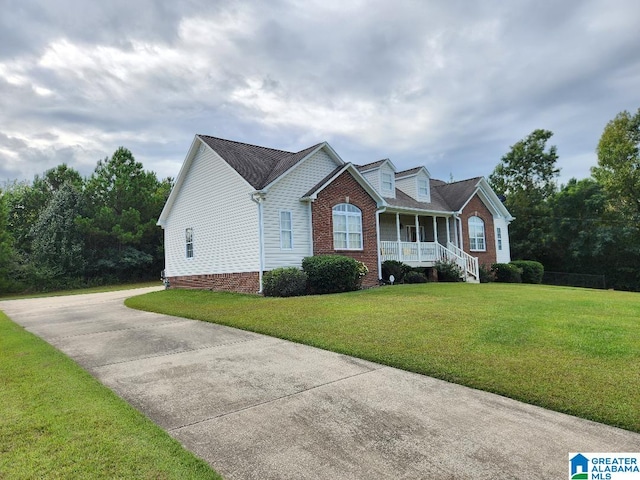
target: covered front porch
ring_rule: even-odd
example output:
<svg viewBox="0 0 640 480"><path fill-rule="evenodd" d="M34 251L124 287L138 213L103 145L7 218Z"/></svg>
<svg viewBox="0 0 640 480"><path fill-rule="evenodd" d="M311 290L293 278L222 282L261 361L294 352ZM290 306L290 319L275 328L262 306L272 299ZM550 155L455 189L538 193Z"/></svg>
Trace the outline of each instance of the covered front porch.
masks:
<svg viewBox="0 0 640 480"><path fill-rule="evenodd" d="M380 239L379 246L381 261L394 260L402 262L413 267L429 267L440 261L451 261L457 263L463 272L465 280L477 281L479 277L477 258L470 256L460 248L461 240L460 222L452 215L440 215L410 214L398 212L385 212L380 214Z"/></svg>

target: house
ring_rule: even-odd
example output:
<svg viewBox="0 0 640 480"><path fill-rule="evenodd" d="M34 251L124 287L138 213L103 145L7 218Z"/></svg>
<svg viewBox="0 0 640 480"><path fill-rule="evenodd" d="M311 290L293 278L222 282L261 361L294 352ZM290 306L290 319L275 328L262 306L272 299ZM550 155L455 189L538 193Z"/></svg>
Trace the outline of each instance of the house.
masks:
<svg viewBox="0 0 640 480"><path fill-rule="evenodd" d="M381 263L389 259L401 261L412 266L433 266L436 261L446 259L458 263L467 281L479 281L478 265L510 261L508 226L513 218L483 177L450 183L434 180L424 166L398 172L389 158L360 166L344 161L326 141L294 153L196 134L158 222L165 232L165 274L172 287L212 289L255 293L261 291L263 272L279 267L300 266L304 257L321 254L344 254L364 262L370 271L363 280L364 287L377 285L381 276Z"/></svg>

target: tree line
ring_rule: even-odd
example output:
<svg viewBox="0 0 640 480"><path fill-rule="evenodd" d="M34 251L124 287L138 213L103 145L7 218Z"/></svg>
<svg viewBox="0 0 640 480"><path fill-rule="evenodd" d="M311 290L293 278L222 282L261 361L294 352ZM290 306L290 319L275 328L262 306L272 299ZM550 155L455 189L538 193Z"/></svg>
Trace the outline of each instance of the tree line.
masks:
<svg viewBox="0 0 640 480"><path fill-rule="evenodd" d="M164 263L162 230L155 225L172 186L172 179L159 180L154 172L145 171L129 150L120 146L111 156L97 162L95 169L88 178L84 178L75 170L64 164L36 176L32 182L13 182L0 191L0 292L41 291L158 278Z"/></svg>
<svg viewBox="0 0 640 480"><path fill-rule="evenodd" d="M93 173L86 179L65 163L36 177L32 182L15 182L0 190L0 292L49 290L157 278L164 262L162 230L155 225L172 187L172 178L159 180L153 172L145 171L129 150L120 146L112 156L99 161ZM622 112L607 124L597 146L598 164L591 169L591 178L573 179L558 188L557 147L546 145L553 133L547 130L536 130L512 146L489 176L489 182L516 220L509 227L512 259L540 261L550 271L605 275L609 288L640 291L640 108L637 113Z"/></svg>
<svg viewBox="0 0 640 480"><path fill-rule="evenodd" d="M504 200L505 205L516 219L509 226L512 258L540 261L547 271L605 275L607 288L640 291L640 108L634 115L624 110L606 125L597 146L598 164L591 168L591 177L579 180L574 178L558 188L557 147L546 145L553 133L547 130L536 130L512 146L489 177L489 183Z"/></svg>

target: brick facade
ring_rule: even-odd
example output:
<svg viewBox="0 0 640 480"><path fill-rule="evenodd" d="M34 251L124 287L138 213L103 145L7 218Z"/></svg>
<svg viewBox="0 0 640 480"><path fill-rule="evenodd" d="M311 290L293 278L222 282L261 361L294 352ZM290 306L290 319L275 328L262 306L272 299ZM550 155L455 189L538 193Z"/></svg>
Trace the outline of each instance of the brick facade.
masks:
<svg viewBox="0 0 640 480"><path fill-rule="evenodd" d="M376 286L379 278L378 267L378 248L376 228L376 213L377 205L375 200L369 195L347 170L319 193L312 207L313 245L314 255L331 254L338 254L351 257L364 263L370 271L363 279L362 286L366 288ZM342 203L349 203L359 208L362 212L363 250L335 250L333 244L333 219L332 210L334 206Z"/></svg>
<svg viewBox="0 0 640 480"><path fill-rule="evenodd" d="M257 293L259 290L259 272L248 272L246 273L208 274L172 277L169 276L170 288L201 289L207 289L217 291L224 291L246 293Z"/></svg>
<svg viewBox="0 0 640 480"><path fill-rule="evenodd" d="M462 223L462 233L463 237L464 251L477 258L479 265L491 266L491 264L496 263L496 250L495 231L493 219L493 215L482 201L476 193L465 207L461 215ZM470 247L468 221L471 216L476 216L480 218L484 221L485 235L486 251L471 251Z"/></svg>

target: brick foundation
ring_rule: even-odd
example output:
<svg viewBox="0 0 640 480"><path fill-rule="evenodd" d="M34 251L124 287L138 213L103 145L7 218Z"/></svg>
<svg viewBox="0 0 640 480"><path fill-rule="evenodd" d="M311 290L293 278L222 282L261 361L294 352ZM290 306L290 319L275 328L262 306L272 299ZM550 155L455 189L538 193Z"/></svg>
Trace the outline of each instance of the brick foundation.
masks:
<svg viewBox="0 0 640 480"><path fill-rule="evenodd" d="M495 232L493 216L489 210L476 194L465 207L461 215L462 223L462 230L464 251L477 258L479 265L485 265L489 266L496 262L496 249ZM473 216L477 216L484 221L485 235L486 251L471 251L469 240L468 219Z"/></svg>
<svg viewBox="0 0 640 480"><path fill-rule="evenodd" d="M313 240L314 255L331 254L337 254L347 256L362 262L368 267L369 273L363 278L362 285L365 288L377 286L379 277L378 269L376 221L376 214L377 204L347 170L320 192L312 206ZM362 212L363 250L335 250L333 244L333 206L343 203L349 203L359 208Z"/></svg>
<svg viewBox="0 0 640 480"><path fill-rule="evenodd" d="M170 288L199 289L206 289L216 291L224 291L246 293L251 293L256 294L259 290L259 272L248 272L243 273L209 274L172 277L169 276Z"/></svg>

